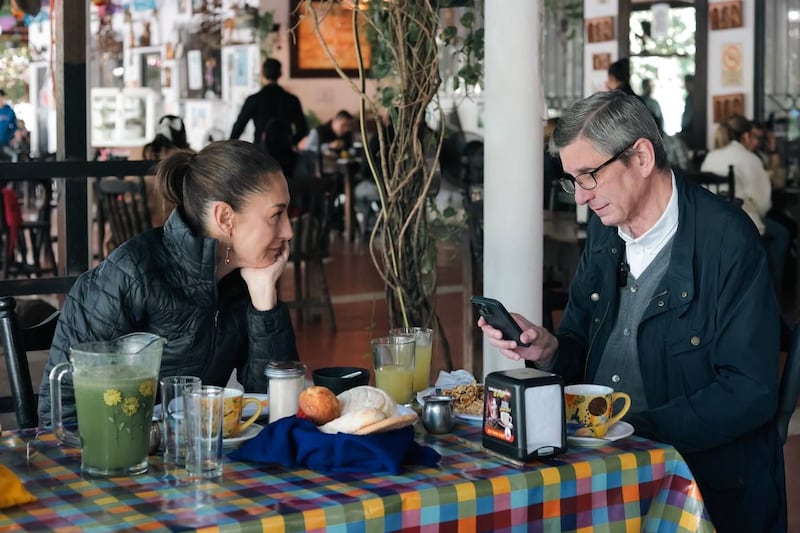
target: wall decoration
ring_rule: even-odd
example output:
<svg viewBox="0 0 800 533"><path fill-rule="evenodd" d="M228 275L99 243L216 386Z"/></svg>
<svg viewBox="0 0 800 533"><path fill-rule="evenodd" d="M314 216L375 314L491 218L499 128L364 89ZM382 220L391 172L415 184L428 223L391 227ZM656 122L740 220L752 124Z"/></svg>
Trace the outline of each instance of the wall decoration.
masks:
<svg viewBox="0 0 800 533"><path fill-rule="evenodd" d="M306 15L304 4L301 0L290 0L290 10L291 16L290 27L295 30L289 38L290 50L290 72L292 77L306 78L311 77L334 77L338 75L314 31L314 22L311 15ZM320 31L332 54L343 71L351 76L357 76L357 59L353 34L352 9L342 4L334 4L328 7L321 2L313 1L309 3L321 20ZM370 68L370 51L368 42L366 24L361 29L359 36L365 68Z"/></svg>
<svg viewBox="0 0 800 533"><path fill-rule="evenodd" d="M734 44L725 44L722 48L722 60L721 83L724 86L741 86L743 81L743 48L741 43Z"/></svg>
<svg viewBox="0 0 800 533"><path fill-rule="evenodd" d="M599 71L606 71L611 63L611 53L600 53L598 54L592 54L592 69Z"/></svg>
<svg viewBox="0 0 800 533"><path fill-rule="evenodd" d="M711 30L721 30L725 29L738 28L743 26L742 4L741 0L728 1L709 4L709 22Z"/></svg>
<svg viewBox="0 0 800 533"><path fill-rule="evenodd" d="M586 40L590 43L601 42L614 40L615 36L614 21L614 17L611 16L586 19Z"/></svg>
<svg viewBox="0 0 800 533"><path fill-rule="evenodd" d="M720 123L726 120L735 114L744 115L744 93L735 93L737 94L719 95L712 96L713 118L713 123Z"/></svg>

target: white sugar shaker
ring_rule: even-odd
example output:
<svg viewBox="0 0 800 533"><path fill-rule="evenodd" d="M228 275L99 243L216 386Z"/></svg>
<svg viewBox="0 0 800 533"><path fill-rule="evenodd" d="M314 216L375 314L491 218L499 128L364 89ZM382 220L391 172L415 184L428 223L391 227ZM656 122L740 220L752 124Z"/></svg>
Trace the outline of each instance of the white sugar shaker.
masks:
<svg viewBox="0 0 800 533"><path fill-rule="evenodd" d="M268 383L269 405L269 419L270 423L282 418L295 415L299 407L298 399L305 386L305 379L306 365L298 361L268 361L264 372Z"/></svg>

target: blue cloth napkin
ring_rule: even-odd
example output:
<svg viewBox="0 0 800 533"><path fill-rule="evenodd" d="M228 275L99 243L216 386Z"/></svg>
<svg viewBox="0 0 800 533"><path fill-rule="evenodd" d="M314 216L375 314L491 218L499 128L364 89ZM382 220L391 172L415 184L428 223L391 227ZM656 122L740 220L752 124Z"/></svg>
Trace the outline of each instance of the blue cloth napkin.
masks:
<svg viewBox="0 0 800 533"><path fill-rule="evenodd" d="M395 430L367 435L335 434L324 434L309 420L290 416L268 424L256 437L228 455L233 460L282 465L291 468L302 467L325 473L362 472L366 473L387 472L394 474L400 473L402 464L414 464L433 467L441 460L440 454L430 447L420 445L414 441L413 427L409 426Z"/></svg>

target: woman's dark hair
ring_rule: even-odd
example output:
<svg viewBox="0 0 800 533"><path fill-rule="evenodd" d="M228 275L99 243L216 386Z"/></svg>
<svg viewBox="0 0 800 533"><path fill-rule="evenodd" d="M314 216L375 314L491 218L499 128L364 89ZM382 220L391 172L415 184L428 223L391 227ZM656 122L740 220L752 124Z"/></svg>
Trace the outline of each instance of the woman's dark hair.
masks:
<svg viewBox="0 0 800 533"><path fill-rule="evenodd" d="M242 210L248 198L256 194L269 191L276 176L282 177L280 167L276 160L249 142L237 140L227 140L211 143L197 153L186 150L178 150L160 162L156 168L156 188L166 201L175 204L187 224L196 235L204 232L204 217L210 203L214 201L221 201L229 204L236 213Z"/></svg>

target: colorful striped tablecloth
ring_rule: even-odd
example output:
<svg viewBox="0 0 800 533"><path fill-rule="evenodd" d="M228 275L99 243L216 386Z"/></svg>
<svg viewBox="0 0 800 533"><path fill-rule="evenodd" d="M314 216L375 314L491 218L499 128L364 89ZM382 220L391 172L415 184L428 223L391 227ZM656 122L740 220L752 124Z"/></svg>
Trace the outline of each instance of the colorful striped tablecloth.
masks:
<svg viewBox="0 0 800 533"><path fill-rule="evenodd" d="M517 466L481 450L479 429L459 426L453 434L436 437L419 433L420 442L434 447L443 455L439 468L408 467L401 476L352 474L330 477L312 471L227 461L221 482L188 483L165 469L160 457L152 457L149 472L139 477L102 479L80 476L80 452L57 445L51 433L41 435L29 445L35 434L27 431L5 434L0 441L0 461L12 469L39 500L23 506L0 511L0 531L110 531L133 530L164 531L327 531L332 532L445 531L514 532L610 531L686 532L713 531L697 485L679 453L670 446L634 437L595 450L575 449L554 458Z"/></svg>

